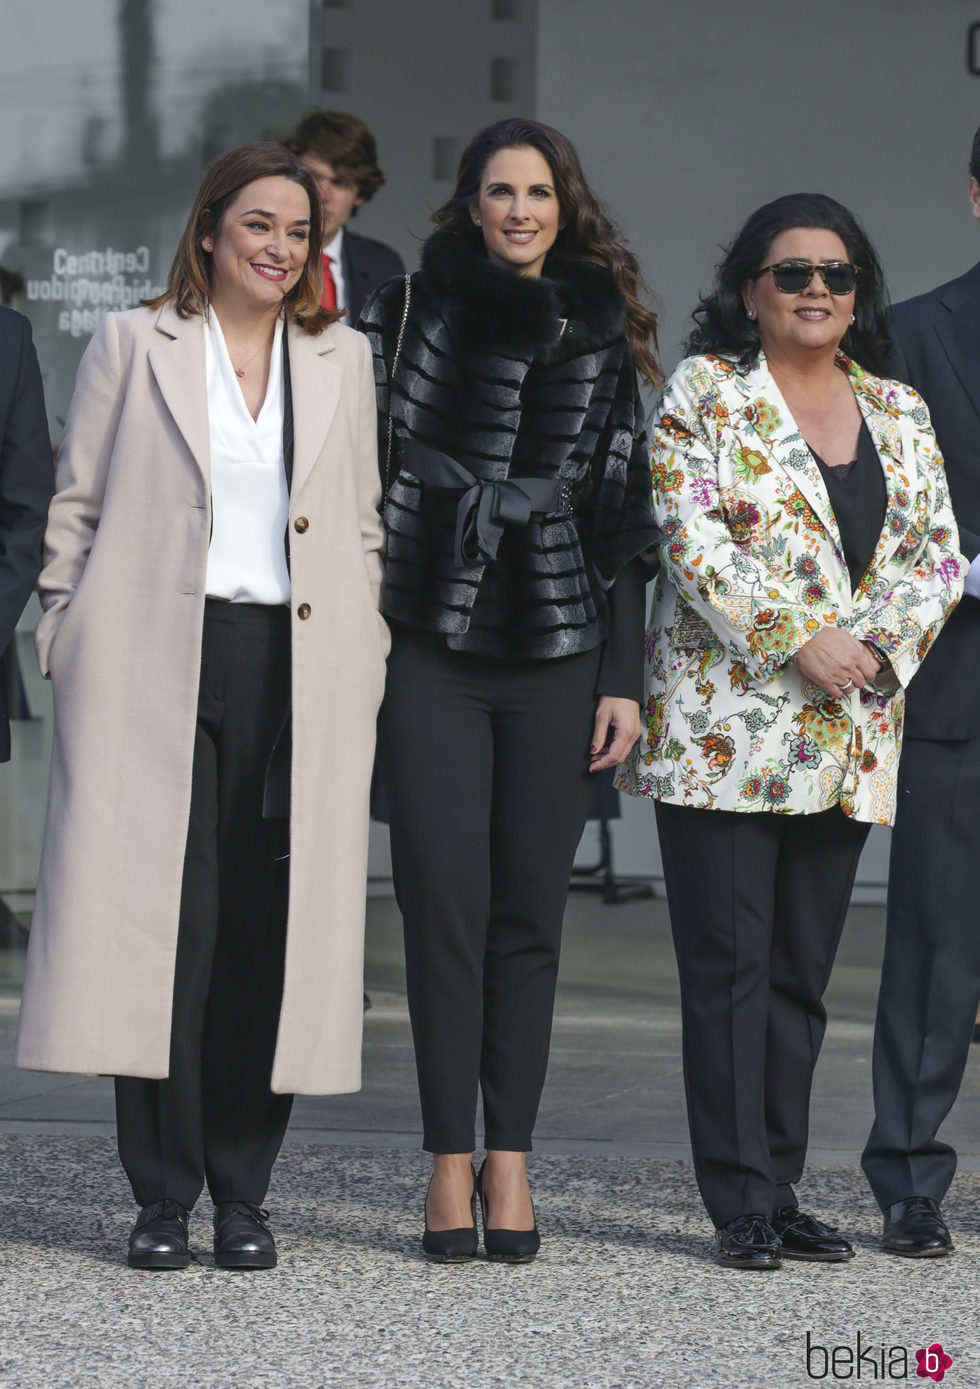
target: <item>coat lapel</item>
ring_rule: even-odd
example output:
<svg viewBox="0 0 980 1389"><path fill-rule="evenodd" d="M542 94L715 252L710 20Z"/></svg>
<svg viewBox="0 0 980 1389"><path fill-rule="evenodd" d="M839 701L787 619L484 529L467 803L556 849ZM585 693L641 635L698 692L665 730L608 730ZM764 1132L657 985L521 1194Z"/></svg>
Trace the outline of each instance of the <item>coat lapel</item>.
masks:
<svg viewBox="0 0 980 1389"><path fill-rule="evenodd" d="M919 489L919 472L915 456L915 429L906 411L900 411L889 397L887 383L866 374L851 362L849 374L861 412L871 434L885 477L887 493L886 512L882 529L869 570L880 575L899 545L905 540L909 525L916 515L915 499Z"/></svg>
<svg viewBox="0 0 980 1389"><path fill-rule="evenodd" d="M334 346L335 329L330 329L316 337L303 333L291 320L287 323L290 379L292 394L294 451L291 495L297 496L311 472L321 452L340 399L342 372L328 357Z"/></svg>
<svg viewBox="0 0 980 1389"><path fill-rule="evenodd" d="M843 564L840 534L827 491L818 467L790 412L767 366L764 355L760 354L756 365L746 374L733 376L733 383L740 394L739 411L777 467L790 477L828 533Z"/></svg>
<svg viewBox="0 0 980 1389"><path fill-rule="evenodd" d="M210 445L203 321L198 315L185 319L178 316L169 303L161 309L155 325L159 336L148 352L148 360L162 396L202 475L206 488L210 491Z"/></svg>
<svg viewBox="0 0 980 1389"><path fill-rule="evenodd" d="M978 415L980 415L980 377L974 368L980 357L980 293L963 291L962 280L943 300L949 311L948 319L936 326L936 333L955 373ZM969 289L973 288L972 281L976 276L971 272Z"/></svg>

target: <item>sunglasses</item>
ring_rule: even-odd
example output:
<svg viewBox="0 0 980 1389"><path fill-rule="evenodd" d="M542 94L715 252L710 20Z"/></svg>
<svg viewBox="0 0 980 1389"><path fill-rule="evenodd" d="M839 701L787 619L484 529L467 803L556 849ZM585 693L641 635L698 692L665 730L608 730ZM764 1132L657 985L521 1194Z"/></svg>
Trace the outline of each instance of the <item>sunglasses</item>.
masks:
<svg viewBox="0 0 980 1389"><path fill-rule="evenodd" d="M834 295L845 295L853 291L860 268L848 262L829 262L814 264L799 260L786 260L763 268L751 278L756 280L766 273L771 273L778 291L789 294L802 293L810 283L814 272L819 273L828 291Z"/></svg>

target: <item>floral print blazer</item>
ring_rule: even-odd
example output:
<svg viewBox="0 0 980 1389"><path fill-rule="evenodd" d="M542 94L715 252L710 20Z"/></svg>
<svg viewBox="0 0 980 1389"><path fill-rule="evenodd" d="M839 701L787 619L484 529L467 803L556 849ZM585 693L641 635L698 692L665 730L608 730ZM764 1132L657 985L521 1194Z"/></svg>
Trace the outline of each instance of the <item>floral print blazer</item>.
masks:
<svg viewBox="0 0 980 1389"><path fill-rule="evenodd" d="M887 486L887 513L872 562L853 594L831 503L820 472L761 355L748 371L716 356L696 356L681 362L668 383L654 418L652 464L653 510L664 534L663 561L647 633L646 729L617 782L628 793L701 808L812 813L837 805L859 820L887 824L893 820L904 707L904 689L960 597L968 563L961 556L942 463L925 404L911 387L873 377L839 353L878 453ZM890 662L872 688L857 689L839 703L803 677L792 658L819 629L833 623L885 650Z"/></svg>

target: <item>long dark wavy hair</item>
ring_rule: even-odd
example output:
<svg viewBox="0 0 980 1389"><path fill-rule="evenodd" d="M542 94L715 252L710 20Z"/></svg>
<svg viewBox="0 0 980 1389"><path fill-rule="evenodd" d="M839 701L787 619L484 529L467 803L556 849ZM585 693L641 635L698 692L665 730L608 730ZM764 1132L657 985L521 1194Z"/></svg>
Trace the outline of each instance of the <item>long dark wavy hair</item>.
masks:
<svg viewBox="0 0 980 1389"><path fill-rule="evenodd" d="M888 376L892 342L887 321L888 299L881 263L871 241L851 211L823 193L790 194L766 204L750 215L726 250L709 293L701 297L693 316L695 326L685 345L685 355L709 354L727 357L747 369L757 359L761 346L758 320L749 320L742 297L742 287L769 261L772 242L780 233L797 228L818 228L835 232L844 244L850 261L861 268L855 287L854 321L840 343L841 349L868 372Z"/></svg>
<svg viewBox="0 0 980 1389"><path fill-rule="evenodd" d="M507 118L485 128L475 135L461 155L454 195L432 215L437 227L458 233L476 254L484 249L482 232L474 225L468 209L478 200L482 178L489 159L500 150L527 147L537 150L547 162L554 178L556 194L564 223L549 254L549 259L585 260L607 267L626 303L628 340L637 369L656 387L663 380L657 357L657 315L640 297L649 292L640 275L637 259L621 240L619 232L588 185L577 153L569 140L556 129L528 118Z"/></svg>
<svg viewBox="0 0 980 1389"><path fill-rule="evenodd" d="M147 307L158 308L170 302L179 317L188 318L205 312L210 296L213 257L203 249L202 241L217 234L227 206L245 185L266 177L284 177L302 186L311 204L307 259L297 283L284 298L285 310L304 332L312 335L342 317L342 311L321 310L319 301L322 287L320 202L315 180L292 153L280 146L266 141L237 147L220 155L206 168L171 267L166 291L155 299L142 301Z"/></svg>

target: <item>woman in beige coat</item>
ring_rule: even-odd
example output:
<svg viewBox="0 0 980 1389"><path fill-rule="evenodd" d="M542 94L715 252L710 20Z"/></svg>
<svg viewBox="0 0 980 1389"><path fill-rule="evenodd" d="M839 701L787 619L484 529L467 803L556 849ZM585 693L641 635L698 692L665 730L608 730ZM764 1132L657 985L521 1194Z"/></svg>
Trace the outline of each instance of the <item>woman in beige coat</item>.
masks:
<svg viewBox="0 0 980 1389"><path fill-rule="evenodd" d="M205 174L164 295L147 307L105 317L82 361L60 455L40 586L39 660L54 687L55 725L47 824L21 1013L17 1065L44 1070L114 1074L120 1153L141 1210L128 1247L132 1266L178 1268L189 1262L187 1216L206 1180L215 1205L215 1255L220 1267L263 1267L275 1263L275 1246L260 1208L295 1093L343 1093L359 1087L368 794L376 713L383 689L387 631L377 612L381 541L373 374L367 341L319 308L319 205L313 181L289 153L259 144L222 155Z"/></svg>

